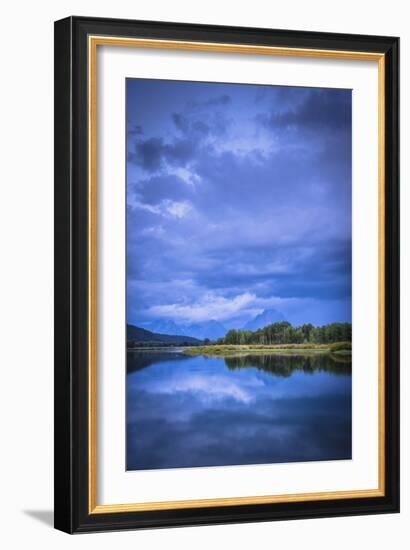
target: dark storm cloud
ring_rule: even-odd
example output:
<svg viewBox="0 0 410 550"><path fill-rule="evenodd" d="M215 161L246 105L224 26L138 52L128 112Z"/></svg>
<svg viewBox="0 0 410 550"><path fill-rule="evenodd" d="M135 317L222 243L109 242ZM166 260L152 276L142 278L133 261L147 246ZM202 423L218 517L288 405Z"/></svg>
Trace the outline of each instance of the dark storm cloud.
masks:
<svg viewBox="0 0 410 550"><path fill-rule="evenodd" d="M284 297L302 297L307 296L318 299L337 298L349 298L351 293L351 282L350 278L351 264L350 241L322 240L322 242L297 244L291 247L287 246L267 245L260 247L245 247L239 250L231 250L228 256L225 248L204 252L210 261L219 266L219 270L196 269L192 276L202 283L211 288L224 288L229 280L229 286L237 292L254 291L265 297L276 295ZM285 270L281 263L286 258Z"/></svg>
<svg viewBox="0 0 410 550"><path fill-rule="evenodd" d="M151 138L144 141L140 141L135 144L134 153L129 153L129 159L136 163L141 165L145 169L150 170L159 168L162 162L164 149L163 140L160 138Z"/></svg>
<svg viewBox="0 0 410 550"><path fill-rule="evenodd" d="M333 131L343 130L346 131L350 129L351 121L351 103L349 95L343 90L336 90L310 89L306 92L305 89L298 89L293 94L295 99L298 98L300 102L292 105L288 105L285 110L279 111L274 109L272 113L266 116L261 115L260 118L264 123L274 128L283 127L287 128L294 127L308 130L329 129ZM287 91L281 91L282 96Z"/></svg>
<svg viewBox="0 0 410 550"><path fill-rule="evenodd" d="M202 101L193 101L189 102L189 105L193 107L206 107L225 106L231 103L232 99L231 98L228 94L223 94L218 96L209 98L209 99Z"/></svg>
<svg viewBox="0 0 410 550"><path fill-rule="evenodd" d="M185 134L194 133L205 136L209 134L210 128L208 124L201 120L191 120L186 116L181 113L172 113L172 119L174 123L178 130Z"/></svg>
<svg viewBox="0 0 410 550"><path fill-rule="evenodd" d="M162 138L148 138L150 139L137 141L134 147L134 152L129 153L128 158L133 162L148 171L157 170L161 167L163 162L166 161L173 163L186 163L193 157L195 150L195 144L191 140L185 139L176 140L171 144L166 144Z"/></svg>
<svg viewBox="0 0 410 550"><path fill-rule="evenodd" d="M173 113L172 115L172 119L175 125L181 132L186 133L187 133L190 127L190 123L188 118L182 114L180 113Z"/></svg>

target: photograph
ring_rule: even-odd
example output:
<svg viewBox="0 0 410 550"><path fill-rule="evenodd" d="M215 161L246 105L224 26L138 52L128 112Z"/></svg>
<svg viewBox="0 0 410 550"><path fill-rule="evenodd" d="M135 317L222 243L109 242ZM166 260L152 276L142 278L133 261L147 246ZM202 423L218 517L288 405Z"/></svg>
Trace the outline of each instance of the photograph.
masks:
<svg viewBox="0 0 410 550"><path fill-rule="evenodd" d="M130 470L211 467L352 459L352 370L361 366L352 364L352 89L347 89L126 78L126 310L127 314L126 409L126 469Z"/></svg>

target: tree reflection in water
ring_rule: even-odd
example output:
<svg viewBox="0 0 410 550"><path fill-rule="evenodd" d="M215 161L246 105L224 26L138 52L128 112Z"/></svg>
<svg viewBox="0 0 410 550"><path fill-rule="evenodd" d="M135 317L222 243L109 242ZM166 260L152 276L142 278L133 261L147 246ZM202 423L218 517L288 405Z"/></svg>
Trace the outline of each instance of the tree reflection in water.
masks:
<svg viewBox="0 0 410 550"><path fill-rule="evenodd" d="M322 354L301 355L289 354L284 355L274 354L255 354L253 355L236 355L224 357L225 365L231 370L247 368L255 368L272 374L276 376L288 377L295 371L302 371L308 374L316 371L344 375L351 373L351 355Z"/></svg>

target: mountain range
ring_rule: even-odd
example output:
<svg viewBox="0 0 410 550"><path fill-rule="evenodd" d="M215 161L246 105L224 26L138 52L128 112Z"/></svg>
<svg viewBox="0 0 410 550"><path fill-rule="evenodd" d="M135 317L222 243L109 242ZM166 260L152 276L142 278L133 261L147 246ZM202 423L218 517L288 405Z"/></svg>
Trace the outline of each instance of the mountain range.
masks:
<svg viewBox="0 0 410 550"><path fill-rule="evenodd" d="M139 326L148 331L161 335L176 335L192 337L201 340L208 338L212 341L222 337L230 330L220 322L215 320L211 320L202 322L186 324L183 323L179 324L169 319L161 319L163 320L150 321L139 323ZM243 330L256 330L276 322L285 321L283 314L279 311L275 309L268 309L257 315L239 328Z"/></svg>
<svg viewBox="0 0 410 550"><path fill-rule="evenodd" d="M202 341L185 335L174 335L158 334L127 323L127 342L152 343L172 345L198 345L202 343Z"/></svg>
<svg viewBox="0 0 410 550"><path fill-rule="evenodd" d="M214 340L224 336L228 330L221 323L215 320L188 324L178 324L171 320L164 319L162 320L139 323L139 326L159 334L175 334L193 337L203 340L203 339L207 338Z"/></svg>
<svg viewBox="0 0 410 550"><path fill-rule="evenodd" d="M274 308L269 310L265 310L246 323L242 328L242 330L247 330L252 331L257 330L271 324L278 322L284 321L286 320L282 313Z"/></svg>

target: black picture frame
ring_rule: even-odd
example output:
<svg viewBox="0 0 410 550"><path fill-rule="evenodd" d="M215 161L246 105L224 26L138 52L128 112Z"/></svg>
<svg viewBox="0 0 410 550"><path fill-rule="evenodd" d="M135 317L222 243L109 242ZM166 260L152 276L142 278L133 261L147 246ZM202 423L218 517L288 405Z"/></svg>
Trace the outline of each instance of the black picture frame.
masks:
<svg viewBox="0 0 410 550"><path fill-rule="evenodd" d="M55 528L69 533L180 526L282 520L399 512L399 39L394 37L370 36L190 24L75 17L68 18L55 22ZM90 35L281 47L352 52L375 52L383 55L385 62L385 232L385 325L385 450L385 490L383 496L374 497L234 505L163 510L90 513L89 500L89 330L89 243L88 238L89 210L88 175L88 57L87 42Z"/></svg>

